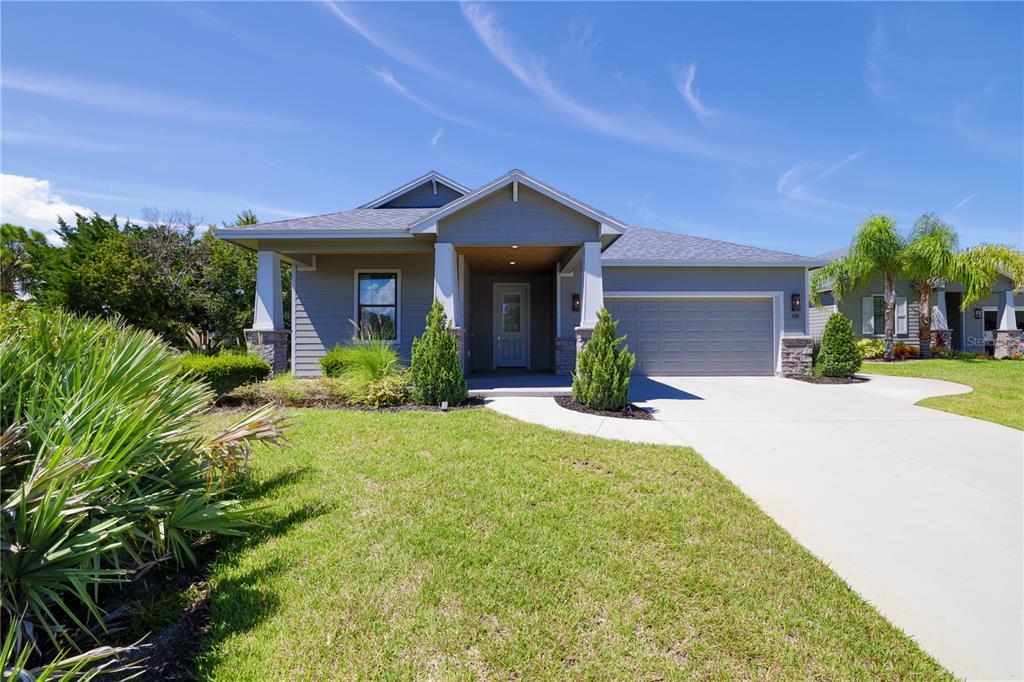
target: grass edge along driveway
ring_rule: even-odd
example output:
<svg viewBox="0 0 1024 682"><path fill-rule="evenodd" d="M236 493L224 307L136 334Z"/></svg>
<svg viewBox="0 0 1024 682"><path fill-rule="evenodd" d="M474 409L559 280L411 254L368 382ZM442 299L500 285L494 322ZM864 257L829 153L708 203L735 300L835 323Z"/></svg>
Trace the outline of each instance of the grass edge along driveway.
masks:
<svg viewBox="0 0 1024 682"><path fill-rule="evenodd" d="M297 422L289 446L254 454L253 504L266 505L262 528L219 553L210 571L211 624L199 656L199 677L216 680L485 678L508 679L952 679L949 674L690 449L625 443L552 431L481 409L445 413L380 413L309 409L291 411Z"/></svg>
<svg viewBox="0 0 1024 682"><path fill-rule="evenodd" d="M1005 425L1020 430L1024 430L1024 361L965 359L961 360L941 359L913 360L891 363L865 362L860 370L864 373L945 380L971 386L973 391L964 394L927 398L916 404L922 406Z"/></svg>

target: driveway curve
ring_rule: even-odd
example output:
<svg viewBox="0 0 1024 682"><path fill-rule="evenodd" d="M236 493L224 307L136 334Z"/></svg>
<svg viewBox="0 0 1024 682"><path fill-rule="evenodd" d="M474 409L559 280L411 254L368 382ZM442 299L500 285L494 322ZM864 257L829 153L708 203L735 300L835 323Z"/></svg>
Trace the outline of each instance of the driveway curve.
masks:
<svg viewBox="0 0 1024 682"><path fill-rule="evenodd" d="M673 377L636 379L631 388L631 400L653 412L655 421L602 418L564 410L550 398L494 398L487 404L499 412L551 427L610 438L691 446L891 620L958 676L980 680L1021 679L1024 672L1022 582L1024 431L917 406L922 398L970 391L969 387L936 380L875 376L860 385L818 385L771 377Z"/></svg>

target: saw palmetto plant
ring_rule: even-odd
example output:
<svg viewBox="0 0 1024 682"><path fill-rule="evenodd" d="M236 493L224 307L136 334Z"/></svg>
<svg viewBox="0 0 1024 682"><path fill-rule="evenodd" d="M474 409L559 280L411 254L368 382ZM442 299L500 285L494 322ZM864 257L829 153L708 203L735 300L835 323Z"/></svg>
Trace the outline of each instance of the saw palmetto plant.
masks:
<svg viewBox="0 0 1024 682"><path fill-rule="evenodd" d="M105 584L123 582L139 567L167 561L183 564L194 561L193 544L205 535L240 535L251 520L248 510L225 496L233 479L244 471L253 442L280 442L283 419L263 408L209 439L196 431L197 419L209 409L211 393L206 385L180 377L171 349L154 335L118 323L79 317L64 312L7 306L0 315L0 568L0 612L6 628L18 629L11 660L19 660L25 647L55 651L98 642L80 642L84 633L103 631L105 618L101 597Z"/></svg>

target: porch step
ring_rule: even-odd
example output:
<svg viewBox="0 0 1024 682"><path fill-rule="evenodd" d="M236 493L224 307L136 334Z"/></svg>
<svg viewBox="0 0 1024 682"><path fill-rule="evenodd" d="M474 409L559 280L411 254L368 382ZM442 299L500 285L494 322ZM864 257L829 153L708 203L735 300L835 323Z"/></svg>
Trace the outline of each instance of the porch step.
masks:
<svg viewBox="0 0 1024 682"><path fill-rule="evenodd" d="M571 387L496 387L494 388L486 388L470 389L468 395L483 398L510 397L554 397L560 395L567 395L571 394Z"/></svg>

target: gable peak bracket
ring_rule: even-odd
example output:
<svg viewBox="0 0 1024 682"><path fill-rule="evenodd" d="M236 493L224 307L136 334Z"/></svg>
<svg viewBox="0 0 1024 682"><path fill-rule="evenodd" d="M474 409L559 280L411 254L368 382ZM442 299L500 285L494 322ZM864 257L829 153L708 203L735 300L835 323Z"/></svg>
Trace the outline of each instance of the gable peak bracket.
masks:
<svg viewBox="0 0 1024 682"><path fill-rule="evenodd" d="M512 194L513 202L518 202L518 191L519 183L518 179L514 179L512 186Z"/></svg>

